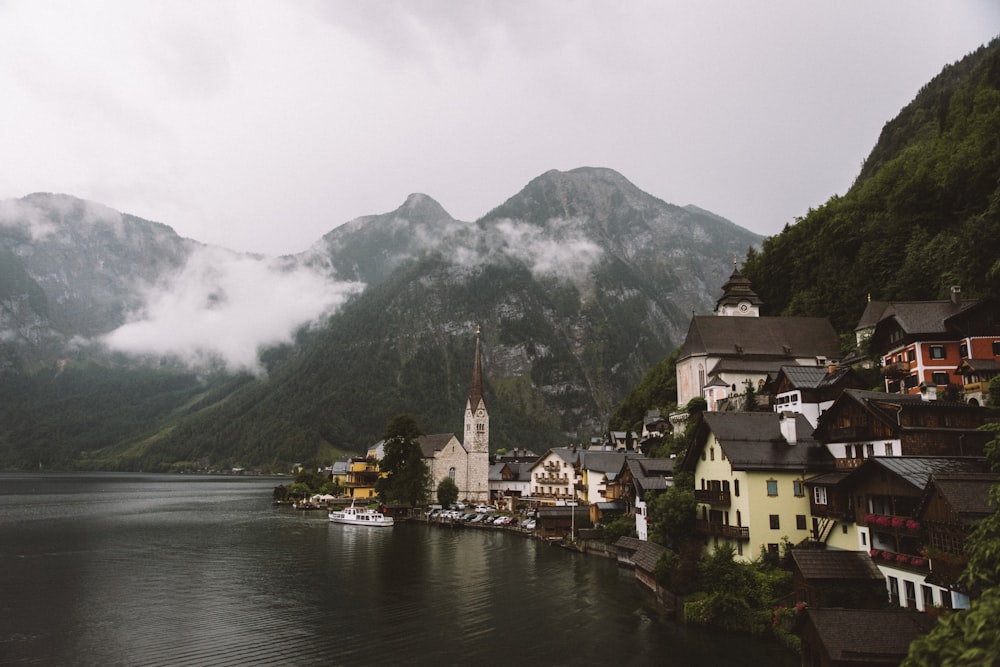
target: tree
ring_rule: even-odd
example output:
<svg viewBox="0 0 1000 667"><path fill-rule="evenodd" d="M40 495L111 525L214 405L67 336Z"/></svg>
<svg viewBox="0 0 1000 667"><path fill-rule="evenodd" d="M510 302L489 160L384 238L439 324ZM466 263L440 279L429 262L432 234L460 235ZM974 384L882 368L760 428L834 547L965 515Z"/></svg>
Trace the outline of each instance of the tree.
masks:
<svg viewBox="0 0 1000 667"><path fill-rule="evenodd" d="M458 498L459 492L458 486L451 477L445 477L438 485L436 490L438 503L446 507L456 502Z"/></svg>
<svg viewBox="0 0 1000 667"><path fill-rule="evenodd" d="M1000 407L1000 374L991 379L988 385L989 402L992 407Z"/></svg>
<svg viewBox="0 0 1000 667"><path fill-rule="evenodd" d="M376 491L384 502L401 503L417 506L426 502L428 486L431 482L429 470L423 459L423 455L417 440L423 434L414 417L408 414L402 414L392 419L384 431L385 455L380 464L380 472L387 473L376 481Z"/></svg>

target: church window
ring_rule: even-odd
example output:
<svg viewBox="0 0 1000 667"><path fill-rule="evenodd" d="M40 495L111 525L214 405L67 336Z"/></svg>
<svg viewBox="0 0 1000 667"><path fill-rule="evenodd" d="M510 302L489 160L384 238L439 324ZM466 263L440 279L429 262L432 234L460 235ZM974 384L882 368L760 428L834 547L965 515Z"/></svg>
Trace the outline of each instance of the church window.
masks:
<svg viewBox="0 0 1000 667"><path fill-rule="evenodd" d="M452 466L449 470L449 477L453 480L457 479L456 478L456 468Z"/></svg>
<svg viewBox="0 0 1000 667"><path fill-rule="evenodd" d="M481 422L476 424L476 427L477 433L485 433L485 424Z"/></svg>

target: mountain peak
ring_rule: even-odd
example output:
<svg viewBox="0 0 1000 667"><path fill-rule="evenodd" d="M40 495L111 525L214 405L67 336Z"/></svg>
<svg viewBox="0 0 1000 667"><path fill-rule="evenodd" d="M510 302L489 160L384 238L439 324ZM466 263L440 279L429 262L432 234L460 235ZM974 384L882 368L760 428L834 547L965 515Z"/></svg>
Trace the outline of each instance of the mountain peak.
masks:
<svg viewBox="0 0 1000 667"><path fill-rule="evenodd" d="M452 216L435 200L426 194L418 193L411 193L405 201L394 213L399 216L404 217L414 222L429 222L438 221L442 219L453 220Z"/></svg>

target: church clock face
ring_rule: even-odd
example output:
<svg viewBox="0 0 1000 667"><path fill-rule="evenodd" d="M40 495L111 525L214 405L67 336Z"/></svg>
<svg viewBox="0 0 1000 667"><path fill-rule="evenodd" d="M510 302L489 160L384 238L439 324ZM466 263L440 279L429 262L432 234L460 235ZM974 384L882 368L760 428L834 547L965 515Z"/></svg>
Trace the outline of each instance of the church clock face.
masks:
<svg viewBox="0 0 1000 667"><path fill-rule="evenodd" d="M476 413L476 414L478 417L482 417L484 415L484 411L481 409L479 409Z"/></svg>
<svg viewBox="0 0 1000 667"><path fill-rule="evenodd" d="M746 313L749 309L749 305L746 301L740 303L738 307L740 312L742 313Z"/></svg>

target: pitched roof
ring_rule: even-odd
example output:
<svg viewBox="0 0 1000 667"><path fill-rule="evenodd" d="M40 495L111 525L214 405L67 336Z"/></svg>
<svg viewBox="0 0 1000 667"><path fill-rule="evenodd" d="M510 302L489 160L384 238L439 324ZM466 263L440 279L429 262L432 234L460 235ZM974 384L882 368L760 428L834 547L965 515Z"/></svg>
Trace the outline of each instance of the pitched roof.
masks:
<svg viewBox="0 0 1000 667"><path fill-rule="evenodd" d="M450 433L442 434L422 435L417 438L417 443L420 447L424 458L433 458L437 452L443 449L453 438L457 441L456 435Z"/></svg>
<svg viewBox="0 0 1000 667"><path fill-rule="evenodd" d="M826 448L815 441L811 435L813 428L806 417L800 414L795 415L796 444L788 443L782 433L780 423L783 416L772 412L706 412L702 414L703 424L715 437L734 470L822 469L833 465L834 460ZM699 438L701 442L692 446L698 452L705 442ZM686 461L696 458L689 451Z"/></svg>
<svg viewBox="0 0 1000 667"><path fill-rule="evenodd" d="M791 553L796 566L806 579L815 580L884 580L884 576L872 560L868 552L839 550L811 549L793 549Z"/></svg>
<svg viewBox="0 0 1000 667"><path fill-rule="evenodd" d="M978 372L1000 372L1000 362L992 359L963 359L957 370L959 371Z"/></svg>
<svg viewBox="0 0 1000 667"><path fill-rule="evenodd" d="M683 359L693 354L760 356L788 359L815 356L837 358L841 355L839 338L828 319L807 317L749 317L693 316L678 359Z"/></svg>
<svg viewBox="0 0 1000 667"><path fill-rule="evenodd" d="M670 487L666 477L672 477L676 459L666 458L628 458L626 463L635 484L644 491L661 491Z"/></svg>
<svg viewBox="0 0 1000 667"><path fill-rule="evenodd" d="M865 460L865 463L851 474L852 477L861 474L867 474L867 469L874 467L882 468L896 475L914 487L921 490L925 489L932 474L963 473L984 473L989 471L985 458L975 457L901 457L873 457Z"/></svg>
<svg viewBox="0 0 1000 667"><path fill-rule="evenodd" d="M963 520L967 524L975 522L991 514L994 509L990 502L990 491L1000 480L1000 475L993 473L932 473L929 484L926 489L921 509L927 504L934 493L938 493Z"/></svg>
<svg viewBox="0 0 1000 667"><path fill-rule="evenodd" d="M813 626L831 661L835 663L855 661L868 665L872 661L892 660L898 663L906 657L911 641L928 632L937 622L936 617L911 611L858 609L810 608L806 611L809 624Z"/></svg>
<svg viewBox="0 0 1000 667"><path fill-rule="evenodd" d="M832 371L826 366L782 365L779 372L786 377L794 388L801 389L819 389L834 386L853 372L849 366L838 366Z"/></svg>
<svg viewBox="0 0 1000 667"><path fill-rule="evenodd" d="M621 470L623 462L629 458L638 458L643 456L640 452L628 452L583 450L579 452L580 456L580 467L583 469L608 473L617 473Z"/></svg>
<svg viewBox="0 0 1000 667"><path fill-rule="evenodd" d="M977 306L978 302L973 300L954 302L952 300L888 302L878 321L880 323L889 319L894 319L907 334L927 334L944 333L948 331L947 320L955 315Z"/></svg>
<svg viewBox="0 0 1000 667"><path fill-rule="evenodd" d="M629 553L630 560L637 568L647 572L651 572L655 569L656 563L660 556L666 549L661 545L631 537L621 537L615 542L615 546L621 550Z"/></svg>

